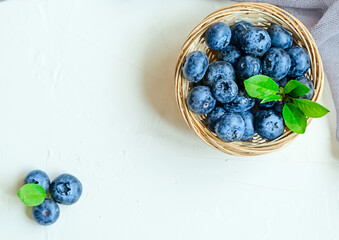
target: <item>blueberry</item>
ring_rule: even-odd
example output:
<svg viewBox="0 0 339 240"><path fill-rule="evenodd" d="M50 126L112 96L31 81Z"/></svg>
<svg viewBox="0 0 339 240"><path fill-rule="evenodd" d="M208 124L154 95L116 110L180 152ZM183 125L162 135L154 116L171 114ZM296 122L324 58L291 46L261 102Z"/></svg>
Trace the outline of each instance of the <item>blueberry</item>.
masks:
<svg viewBox="0 0 339 240"><path fill-rule="evenodd" d="M283 106L284 106L283 102L277 102L272 109L281 114L282 114Z"/></svg>
<svg viewBox="0 0 339 240"><path fill-rule="evenodd" d="M49 190L50 184L50 180L47 174L44 172L40 170L34 170L30 172L29 172L27 176L26 176L24 180L24 184L36 184L40 185L44 188L46 192Z"/></svg>
<svg viewBox="0 0 339 240"><path fill-rule="evenodd" d="M230 102L237 96L238 92L238 87L235 81L230 80L220 79L213 85L212 89L212 93L216 100L217 100L222 103L226 103Z"/></svg>
<svg viewBox="0 0 339 240"><path fill-rule="evenodd" d="M248 141L252 139L255 133L254 128L254 118L253 114L249 111L245 111L245 112L240 113L241 117L244 119L245 125L245 130L244 134L241 139L241 141Z"/></svg>
<svg viewBox="0 0 339 240"><path fill-rule="evenodd" d="M206 124L207 128L211 130L211 131L215 131L215 126L216 122L220 119L220 117L224 115L227 112L221 107L216 107L213 111L208 114L206 118Z"/></svg>
<svg viewBox="0 0 339 240"><path fill-rule="evenodd" d="M286 49L292 46L293 41L292 34L285 29L281 26L280 25L272 24L267 30L271 38L271 42L273 47L277 47L279 48Z"/></svg>
<svg viewBox="0 0 339 240"><path fill-rule="evenodd" d="M50 190L51 197L57 202L63 204L69 205L74 203L77 202L80 197L82 193L82 185L80 181L75 177L69 174L63 174L59 176L51 183Z"/></svg>
<svg viewBox="0 0 339 240"><path fill-rule="evenodd" d="M309 86L310 91L306 94L302 96L298 97L298 98L311 100L312 96L313 96L314 88L313 82L309 79L305 77L299 77L294 80L300 81L298 82L305 84L308 88Z"/></svg>
<svg viewBox="0 0 339 240"><path fill-rule="evenodd" d="M32 215L34 219L38 224L43 225L50 225L56 222L59 217L60 212L59 207L55 201L51 199L45 199L44 202L37 206L34 206L32 210Z"/></svg>
<svg viewBox="0 0 339 240"><path fill-rule="evenodd" d="M259 103L263 100L259 99L256 99L256 101L258 105L259 109L268 109L273 107L278 101L271 101L264 103Z"/></svg>
<svg viewBox="0 0 339 240"><path fill-rule="evenodd" d="M232 34L231 43L236 46L240 45L239 44L239 39L244 32L249 29L253 27L254 27L253 24L250 23L245 21L240 21L242 22L235 23L235 24L231 26L231 30Z"/></svg>
<svg viewBox="0 0 339 240"><path fill-rule="evenodd" d="M269 140L273 140L277 138L283 134L284 130L284 124L282 115L277 112L278 111L270 110L261 110L257 112L256 111L254 125L256 131L260 136Z"/></svg>
<svg viewBox="0 0 339 240"><path fill-rule="evenodd" d="M183 74L186 79L191 82L197 82L201 80L204 76L208 67L209 62L208 58L206 54L200 51L194 51L189 54L186 58L184 63L182 69Z"/></svg>
<svg viewBox="0 0 339 240"><path fill-rule="evenodd" d="M219 51L218 55L218 59L222 61L226 61L232 64L233 65L235 65L237 61L241 55L241 51L236 47L232 45L229 45Z"/></svg>
<svg viewBox="0 0 339 240"><path fill-rule="evenodd" d="M214 84L220 79L231 80L235 81L235 72L233 67L229 62L223 61L217 61L210 64L206 72L205 78L203 80L204 84L213 87Z"/></svg>
<svg viewBox="0 0 339 240"><path fill-rule="evenodd" d="M255 102L255 99L249 96L245 90L239 90L237 97L231 102L227 103L226 103L223 105L224 109L228 112L242 112L246 111L250 109L254 106Z"/></svg>
<svg viewBox="0 0 339 240"><path fill-rule="evenodd" d="M211 49L218 50L225 48L230 42L231 40L231 31L228 25L224 23L220 22L219 22L210 26L207 30L205 34L205 39L206 43Z"/></svg>
<svg viewBox="0 0 339 240"><path fill-rule="evenodd" d="M283 87L284 88L291 79L289 79L291 78L287 76L282 79L278 81L278 83L279 87Z"/></svg>
<svg viewBox="0 0 339 240"><path fill-rule="evenodd" d="M187 97L186 102L189 109L193 112L201 115L206 114L212 111L215 106L216 102L215 98L213 97L209 87L205 86L198 86L191 89Z"/></svg>
<svg viewBox="0 0 339 240"><path fill-rule="evenodd" d="M240 35L239 40L240 45L242 50L247 54L257 57L261 57L262 56L270 49L271 45L271 39L269 35L265 29L257 27L252 27L244 32L244 33Z"/></svg>
<svg viewBox="0 0 339 240"><path fill-rule="evenodd" d="M251 56L244 56L240 58L237 64L235 69L236 69L237 78L240 80L245 80L255 75L261 74L262 70L262 67L261 62L258 58Z"/></svg>
<svg viewBox="0 0 339 240"><path fill-rule="evenodd" d="M279 48L271 48L265 55L263 59L262 64L263 74L268 76L275 80L279 81L281 79L285 77L288 73L291 66L291 60L289 56L283 49Z"/></svg>
<svg viewBox="0 0 339 240"><path fill-rule="evenodd" d="M241 115L236 113L226 113L218 120L215 126L215 131L218 137L222 140L226 142L230 142L240 140L243 136L245 132L245 122Z"/></svg>
<svg viewBox="0 0 339 240"><path fill-rule="evenodd" d="M306 74L310 67L310 58L308 53L304 48L296 46L289 47L291 48L286 49L286 51L289 55L291 59L291 67L288 74L291 77L297 77L302 76Z"/></svg>

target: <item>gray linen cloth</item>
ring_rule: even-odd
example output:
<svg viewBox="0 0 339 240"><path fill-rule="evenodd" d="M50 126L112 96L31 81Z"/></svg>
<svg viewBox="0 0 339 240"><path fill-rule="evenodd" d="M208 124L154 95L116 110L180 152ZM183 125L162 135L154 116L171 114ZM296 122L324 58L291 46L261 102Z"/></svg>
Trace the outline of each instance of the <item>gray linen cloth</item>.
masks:
<svg viewBox="0 0 339 240"><path fill-rule="evenodd" d="M281 7L295 16L304 23L314 37L320 52L324 64L324 68L331 90L337 114L337 128L336 137L339 142L339 0L260 0L252 0L253 2L268 3ZM249 2L250 0L233 0L237 2Z"/></svg>

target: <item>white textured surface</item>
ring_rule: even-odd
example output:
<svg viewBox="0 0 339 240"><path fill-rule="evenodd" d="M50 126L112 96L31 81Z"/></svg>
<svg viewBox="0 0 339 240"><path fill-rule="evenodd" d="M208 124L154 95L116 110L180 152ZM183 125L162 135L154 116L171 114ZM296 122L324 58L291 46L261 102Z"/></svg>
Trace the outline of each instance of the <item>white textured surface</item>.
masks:
<svg viewBox="0 0 339 240"><path fill-rule="evenodd" d="M333 111L326 118L314 120L305 135L299 137L283 151L260 157L242 158L224 155L207 146L190 131L178 113L174 98L173 71L180 48L190 30L211 12L225 5L228 1L190 0L123 1L119 0L9 0L0 2L0 157L1 163L0 186L0 239L60 239L181 240L231 239L236 240L302 240L339 240L339 146L335 139L335 115L329 89L325 89L323 103ZM27 171L36 168L44 170L53 178L64 171L75 175L83 182L84 192L79 202L72 206L61 206L61 214L57 223L48 227L40 227L29 217L30 212L15 195Z"/></svg>

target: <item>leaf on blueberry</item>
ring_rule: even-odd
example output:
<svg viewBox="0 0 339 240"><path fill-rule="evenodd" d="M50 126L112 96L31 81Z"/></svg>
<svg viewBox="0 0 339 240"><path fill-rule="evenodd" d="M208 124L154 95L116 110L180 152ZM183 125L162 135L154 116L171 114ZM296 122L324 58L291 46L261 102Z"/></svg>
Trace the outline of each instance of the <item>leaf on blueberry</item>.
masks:
<svg viewBox="0 0 339 240"><path fill-rule="evenodd" d="M331 112L328 109L317 103L306 99L300 99L294 98L293 101L293 103L297 106L303 111L306 116L314 118L319 118L324 116L329 112Z"/></svg>
<svg viewBox="0 0 339 240"><path fill-rule="evenodd" d="M41 186L37 184L25 184L18 190L17 194L18 196L25 205L30 206L35 206L39 205L45 200L46 194L45 189Z"/></svg>
<svg viewBox="0 0 339 240"><path fill-rule="evenodd" d="M292 131L299 134L303 134L305 132L307 124L307 120L306 116L302 110L297 106L291 103L286 103L283 108L283 116L286 126Z"/></svg>
<svg viewBox="0 0 339 240"><path fill-rule="evenodd" d="M271 79L270 77L263 75L255 75L244 81L244 85L247 92L249 96L256 98L263 99L271 95L276 95L274 94L278 93L279 87L276 82Z"/></svg>
<svg viewBox="0 0 339 240"><path fill-rule="evenodd" d="M268 96L261 101L260 103L264 103L272 101L282 100L280 99L282 98L281 95L271 95L269 96Z"/></svg>
<svg viewBox="0 0 339 240"><path fill-rule="evenodd" d="M245 88L249 96L263 100L259 103L264 103L272 101L277 101L282 100L284 103L283 110L282 112L284 121L287 127L292 131L299 134L303 134L305 132L307 125L307 117L318 118L322 117L330 111L328 109L315 102L305 99L301 99L295 98L302 96L306 94L310 91L310 88L304 84L298 81L294 80L289 81L284 88L278 86L278 84L269 77L264 75L256 75L244 81Z"/></svg>
<svg viewBox="0 0 339 240"><path fill-rule="evenodd" d="M291 96L292 97L298 97L302 96L306 94L310 91L310 88L305 85L306 84L301 83L298 81L294 80L290 80L286 85L283 91L284 94L287 94Z"/></svg>

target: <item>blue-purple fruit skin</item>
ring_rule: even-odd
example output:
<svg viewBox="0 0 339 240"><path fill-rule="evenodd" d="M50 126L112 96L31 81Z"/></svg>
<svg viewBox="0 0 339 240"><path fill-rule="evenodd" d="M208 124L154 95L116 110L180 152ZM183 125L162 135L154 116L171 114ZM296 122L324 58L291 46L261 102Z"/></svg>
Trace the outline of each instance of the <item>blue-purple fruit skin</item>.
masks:
<svg viewBox="0 0 339 240"><path fill-rule="evenodd" d="M217 107L213 109L213 111L208 114L207 113L206 121L206 125L208 129L214 132L215 130L215 126L216 122L227 112L221 107Z"/></svg>
<svg viewBox="0 0 339 240"><path fill-rule="evenodd" d="M200 51L194 51L189 54L186 58L184 63L182 69L183 74L186 79L191 82L197 82L201 80L204 76L207 70L209 63L209 62L208 58L206 54Z"/></svg>
<svg viewBox="0 0 339 240"><path fill-rule="evenodd" d="M241 49L247 54L257 57L261 57L270 49L271 45L271 39L269 35L265 29L257 27L252 27L244 32L239 38L240 42Z"/></svg>
<svg viewBox="0 0 339 240"><path fill-rule="evenodd" d="M37 206L34 206L32 210L32 215L34 220L39 224L45 226L50 225L54 223L58 220L60 214L60 210L58 205L54 200L50 199L45 199L44 202Z"/></svg>
<svg viewBox="0 0 339 240"><path fill-rule="evenodd" d="M217 61L212 63L208 66L206 73L206 74L203 80L203 83L208 86L213 87L213 86L217 81L221 79L230 80L235 80L235 72L233 67L229 62L225 61Z"/></svg>
<svg viewBox="0 0 339 240"><path fill-rule="evenodd" d="M273 110L269 109L271 110L261 110L255 113L255 115L254 126L256 131L260 136L269 140L273 140L277 138L283 134L284 130L284 124L282 115L277 112L277 111Z"/></svg>
<svg viewBox="0 0 339 240"><path fill-rule="evenodd" d="M278 101L270 101L265 103L261 103L262 99L256 99L256 101L260 110L265 109L269 109L273 107Z"/></svg>
<svg viewBox="0 0 339 240"><path fill-rule="evenodd" d="M206 114L212 111L215 106L216 102L216 101L211 92L209 87L205 86L197 86L193 88L192 88L189 93L186 100L187 105L190 110L195 113L201 115Z"/></svg>
<svg viewBox="0 0 339 240"><path fill-rule="evenodd" d="M269 27L268 27L267 31L269 34L271 38L271 41L272 47L276 47L284 49L286 49L292 46L293 42L293 39L291 33L289 32L281 26L279 25L274 24Z"/></svg>
<svg viewBox="0 0 339 240"><path fill-rule="evenodd" d="M218 59L222 61L226 61L230 63L234 66L237 62L238 60L241 56L241 52L237 47L232 45L229 45L219 51L218 54Z"/></svg>
<svg viewBox="0 0 339 240"><path fill-rule="evenodd" d="M245 124L245 131L241 139L241 141L248 141L252 139L255 133L254 126L254 118L253 114L249 111L247 111L240 113L240 114L244 120Z"/></svg>
<svg viewBox="0 0 339 240"><path fill-rule="evenodd" d="M284 103L280 101L276 103L272 108L274 110L280 114L282 114Z"/></svg>
<svg viewBox="0 0 339 240"><path fill-rule="evenodd" d="M291 79L289 76L285 76L285 77L277 82L279 86L279 87L283 87L284 88Z"/></svg>
<svg viewBox="0 0 339 240"><path fill-rule="evenodd" d="M309 69L311 63L310 58L308 53L304 48L296 46L289 47L291 48L286 49L286 51L290 57L291 61L291 66L288 75L289 76L293 78L305 75Z"/></svg>
<svg viewBox="0 0 339 240"><path fill-rule="evenodd" d="M246 21L240 21L231 26L232 37L231 40L232 45L239 46L240 42L239 44L240 40L239 39L244 32L249 29L255 26L252 24Z"/></svg>
<svg viewBox="0 0 339 240"><path fill-rule="evenodd" d="M44 188L46 192L49 190L50 184L50 180L47 174L44 172L40 170L34 170L30 172L29 172L27 176L26 176L24 180L24 184L36 184L40 185Z"/></svg>
<svg viewBox="0 0 339 240"><path fill-rule="evenodd" d="M219 50L224 48L230 43L231 39L231 30L227 24L221 22L217 22L210 26L207 30L205 34L205 40L208 47L215 50Z"/></svg>
<svg viewBox="0 0 339 240"><path fill-rule="evenodd" d="M235 81L223 79L220 79L213 85L212 89L212 93L216 100L222 103L226 103L230 102L237 96L238 92L238 87Z"/></svg>
<svg viewBox="0 0 339 240"><path fill-rule="evenodd" d="M61 204L71 205L78 201L82 193L82 185L80 181L74 176L70 174L62 174L52 181L50 188L50 192L52 199Z"/></svg>
<svg viewBox="0 0 339 240"><path fill-rule="evenodd" d="M314 86L313 82L309 79L305 77L299 77L294 80L296 80L300 82L301 83L305 84L310 90L308 93L302 96L298 97L298 98L311 100L314 92Z"/></svg>
<svg viewBox="0 0 339 240"><path fill-rule="evenodd" d="M243 112L251 109L255 104L255 99L249 96L245 90L240 90L239 89L237 97L231 102L223 104L224 109L228 112Z"/></svg>
<svg viewBox="0 0 339 240"><path fill-rule="evenodd" d="M291 65L291 60L288 54L282 49L273 47L267 52L263 58L262 63L263 74L270 77L274 80L278 81L285 77L288 73L290 69Z"/></svg>
<svg viewBox="0 0 339 240"><path fill-rule="evenodd" d="M262 65L260 59L257 58L252 56L246 55L248 56L245 56L241 57L236 65L235 69L236 69L237 78L241 81L242 80L243 81L255 75L261 74L262 72Z"/></svg>
<svg viewBox="0 0 339 240"><path fill-rule="evenodd" d="M222 141L229 142L241 140L245 132L245 122L241 115L236 113L226 113L218 120L215 126L215 132L217 135Z"/></svg>

